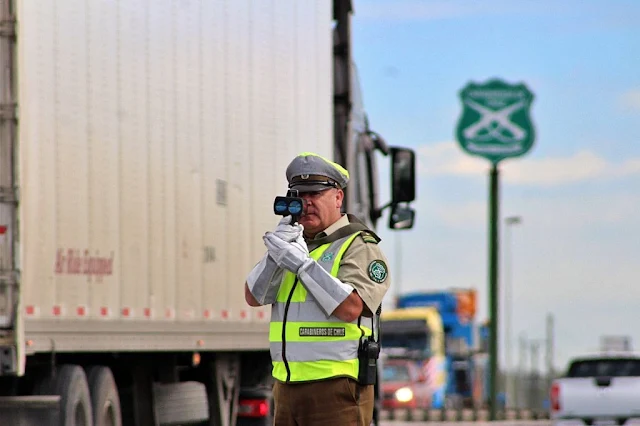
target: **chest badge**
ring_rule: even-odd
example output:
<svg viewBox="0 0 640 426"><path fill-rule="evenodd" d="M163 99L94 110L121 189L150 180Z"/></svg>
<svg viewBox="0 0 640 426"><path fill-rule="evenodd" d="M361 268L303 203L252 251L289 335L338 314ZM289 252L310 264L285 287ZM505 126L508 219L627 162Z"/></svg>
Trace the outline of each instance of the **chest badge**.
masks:
<svg viewBox="0 0 640 426"><path fill-rule="evenodd" d="M328 262L332 261L334 257L334 253L332 252L327 252L322 255L321 260L323 262Z"/></svg>

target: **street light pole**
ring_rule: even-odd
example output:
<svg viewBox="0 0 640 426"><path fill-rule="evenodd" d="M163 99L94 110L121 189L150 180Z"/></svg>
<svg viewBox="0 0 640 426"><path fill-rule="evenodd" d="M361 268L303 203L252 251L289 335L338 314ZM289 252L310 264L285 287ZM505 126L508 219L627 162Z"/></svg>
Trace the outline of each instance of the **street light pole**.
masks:
<svg viewBox="0 0 640 426"><path fill-rule="evenodd" d="M526 388L523 384L528 382L528 370L526 365L527 361L528 341L526 334L521 331L519 339L519 365L517 379L519 384L516 391L517 395L517 408L520 409L526 408L526 401L527 399Z"/></svg>
<svg viewBox="0 0 640 426"><path fill-rule="evenodd" d="M546 352L547 374L547 388L550 389L555 374L554 369L554 316L551 312L547 314L546 329Z"/></svg>
<svg viewBox="0 0 640 426"><path fill-rule="evenodd" d="M505 357L506 403L507 407L513 407L513 403L515 396L514 384L512 366L512 337L511 320L513 307L512 298L513 291L512 286L511 253L511 227L522 223L522 218L519 216L510 216L505 218L505 237L506 241L505 248L505 283L504 288L505 300L504 304L505 320Z"/></svg>

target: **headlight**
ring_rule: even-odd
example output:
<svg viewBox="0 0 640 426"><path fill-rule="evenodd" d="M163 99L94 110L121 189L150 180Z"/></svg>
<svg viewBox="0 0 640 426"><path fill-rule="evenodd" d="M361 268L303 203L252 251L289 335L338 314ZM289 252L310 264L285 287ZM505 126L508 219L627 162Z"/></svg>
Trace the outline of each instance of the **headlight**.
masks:
<svg viewBox="0 0 640 426"><path fill-rule="evenodd" d="M413 393L411 389L407 387L405 387L398 389L395 393L395 395L396 399L400 402L407 402L412 400L413 398Z"/></svg>

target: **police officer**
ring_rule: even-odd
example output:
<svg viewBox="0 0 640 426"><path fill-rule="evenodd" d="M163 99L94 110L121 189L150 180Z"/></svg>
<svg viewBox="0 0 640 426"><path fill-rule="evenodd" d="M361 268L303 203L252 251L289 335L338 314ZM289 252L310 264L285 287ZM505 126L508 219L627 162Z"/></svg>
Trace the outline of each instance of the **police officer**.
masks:
<svg viewBox="0 0 640 426"><path fill-rule="evenodd" d="M363 344L371 335L375 315L390 284L387 262L378 245L379 237L355 217L341 212L345 189L349 180L349 172L339 165L314 153L302 153L293 159L286 171L289 188L297 190L305 202L305 210L298 224L290 225L290 217L283 218L273 232L267 232L263 239L268 252L250 273L245 284L245 299L250 306L273 304L269 337L274 379L275 426L327 426L370 425L374 407L374 387L363 375Z"/></svg>

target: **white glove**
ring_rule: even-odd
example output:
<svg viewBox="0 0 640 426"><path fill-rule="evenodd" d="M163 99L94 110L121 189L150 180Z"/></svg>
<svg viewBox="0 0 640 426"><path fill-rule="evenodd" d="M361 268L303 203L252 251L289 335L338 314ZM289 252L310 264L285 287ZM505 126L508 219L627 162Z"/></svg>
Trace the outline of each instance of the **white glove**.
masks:
<svg viewBox="0 0 640 426"><path fill-rule="evenodd" d="M280 267L297 274L297 272L304 263L308 261L312 261L309 256L309 252L305 242L300 235L295 241L287 242L283 240L273 233L267 232L263 238L265 244L268 250L269 255L276 263Z"/></svg>
<svg viewBox="0 0 640 426"><path fill-rule="evenodd" d="M301 237L304 229L302 225L300 224L291 225L291 216L284 216L280 221L273 233L281 239L286 242L291 242L296 240Z"/></svg>
<svg viewBox="0 0 640 426"><path fill-rule="evenodd" d="M327 317L331 316L335 310L355 289L349 284L341 282L324 269L315 261L310 258L298 271L298 276L303 285L311 295L315 298L317 303L324 311Z"/></svg>

